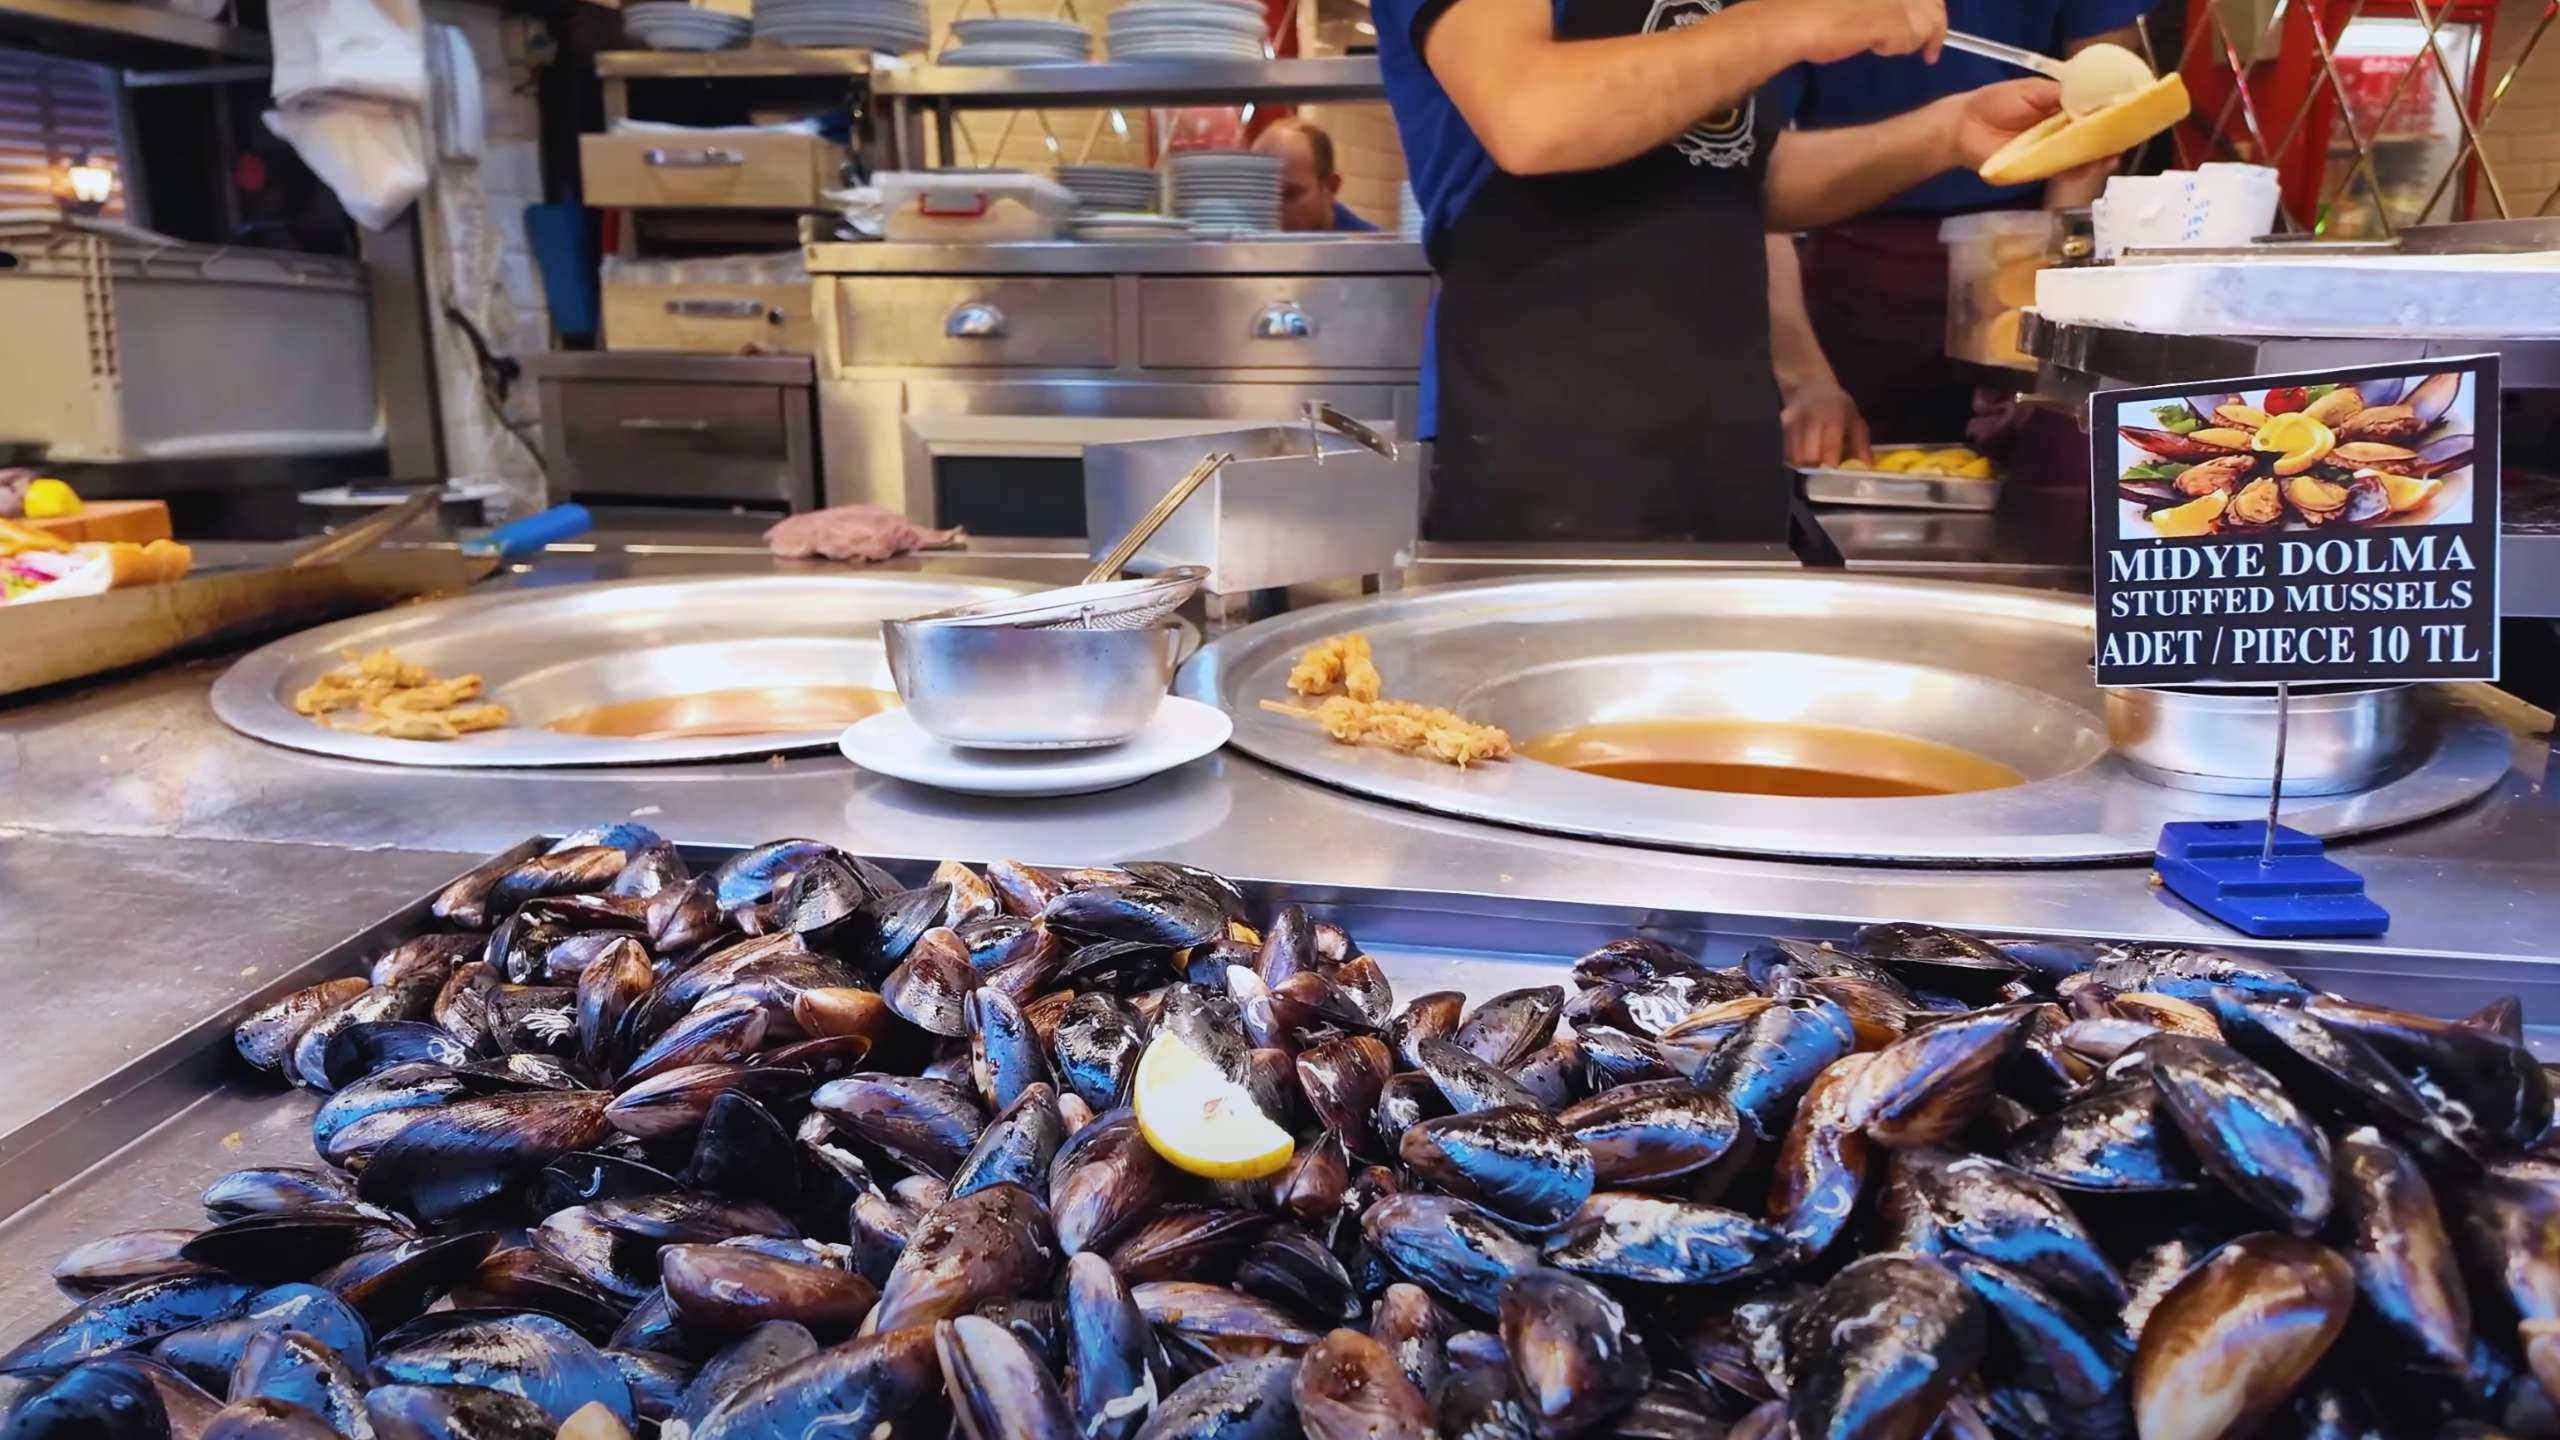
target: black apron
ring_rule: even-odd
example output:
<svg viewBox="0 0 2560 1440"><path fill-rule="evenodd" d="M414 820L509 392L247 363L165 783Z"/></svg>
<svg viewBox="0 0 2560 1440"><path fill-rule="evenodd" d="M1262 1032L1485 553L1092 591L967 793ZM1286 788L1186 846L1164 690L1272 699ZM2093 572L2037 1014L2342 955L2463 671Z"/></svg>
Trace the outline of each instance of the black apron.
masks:
<svg viewBox="0 0 2560 1440"><path fill-rule="evenodd" d="M1778 127L1771 105L1748 101L1736 111L1709 118L1674 142L1609 169L1550 176L1491 175L1436 240L1438 407L1435 472L1424 530L1433 539L1488 541L1704 540L1785 543L1794 481L1785 466L1769 343L1762 185ZM1559 38L1592 38L1668 29L1723 7L1718 0L1561 0Z"/></svg>

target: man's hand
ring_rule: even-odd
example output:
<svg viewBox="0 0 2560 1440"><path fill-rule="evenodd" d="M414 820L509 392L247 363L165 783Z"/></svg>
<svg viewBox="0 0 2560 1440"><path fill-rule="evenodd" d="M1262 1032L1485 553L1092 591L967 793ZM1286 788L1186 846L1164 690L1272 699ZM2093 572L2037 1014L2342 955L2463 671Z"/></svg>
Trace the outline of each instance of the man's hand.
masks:
<svg viewBox="0 0 2560 1440"><path fill-rule="evenodd" d="M1803 384L1788 393L1781 413L1789 464L1801 469L1837 465L1843 458L1872 459L1869 430L1853 399L1835 383L1827 381Z"/></svg>
<svg viewBox="0 0 2560 1440"><path fill-rule="evenodd" d="M1890 56L1918 53L1935 63L1948 26L1944 0L1786 0L1786 13L1802 24L1803 58L1813 63L1827 63L1867 53Z"/></svg>
<svg viewBox="0 0 2560 1440"><path fill-rule="evenodd" d="M1990 85L1937 102L1949 106L1949 167L1975 169L2018 135L2038 125L2060 109L2060 86L2044 78L2027 78Z"/></svg>

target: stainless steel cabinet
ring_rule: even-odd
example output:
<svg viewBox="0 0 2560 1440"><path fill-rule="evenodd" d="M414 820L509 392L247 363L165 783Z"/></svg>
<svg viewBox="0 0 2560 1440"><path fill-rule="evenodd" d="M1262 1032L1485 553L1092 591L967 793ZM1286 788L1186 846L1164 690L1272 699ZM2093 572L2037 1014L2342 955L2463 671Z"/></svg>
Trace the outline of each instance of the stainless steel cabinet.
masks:
<svg viewBox="0 0 2560 1440"><path fill-rule="evenodd" d="M844 278L824 289L834 325L830 354L835 368L892 367L1110 367L1117 357L1111 279L1098 277L1054 278L1019 276L865 276Z"/></svg>
<svg viewBox="0 0 2560 1440"><path fill-rule="evenodd" d="M797 511L815 506L818 487L811 362L807 356L708 357L657 353L555 353L530 359L542 388L544 453L552 501L670 501L744 504Z"/></svg>
<svg viewBox="0 0 2560 1440"><path fill-rule="evenodd" d="M1421 276L1254 276L1226 277L1140 277L1138 287L1141 363L1148 368L1178 368L1415 370L1420 366L1431 284Z"/></svg>

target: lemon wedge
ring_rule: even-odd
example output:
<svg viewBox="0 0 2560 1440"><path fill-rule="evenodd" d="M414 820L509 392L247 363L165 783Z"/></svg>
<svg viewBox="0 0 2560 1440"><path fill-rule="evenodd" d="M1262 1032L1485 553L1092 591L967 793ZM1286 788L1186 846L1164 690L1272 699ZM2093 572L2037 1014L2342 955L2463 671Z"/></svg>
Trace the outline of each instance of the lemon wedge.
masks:
<svg viewBox="0 0 2560 1440"><path fill-rule="evenodd" d="M2274 416L2250 438L2250 446L2257 451L2276 453L2279 457L2272 467L2279 476L2298 476L2329 456L2336 446L2336 436L2329 427L2304 412L2293 412Z"/></svg>
<svg viewBox="0 0 2560 1440"><path fill-rule="evenodd" d="M1295 1148L1292 1136L1262 1113L1249 1091L1220 1072L1209 1060L1171 1032L1159 1031L1143 1054L1133 1087L1134 1112L1142 1137L1165 1161L1190 1174L1217 1180L1245 1180L1270 1176L1288 1165Z"/></svg>
<svg viewBox="0 0 2560 1440"><path fill-rule="evenodd" d="M24 513L28 519L51 519L75 516L81 512L83 503L72 487L59 478L37 478L28 485L23 501Z"/></svg>

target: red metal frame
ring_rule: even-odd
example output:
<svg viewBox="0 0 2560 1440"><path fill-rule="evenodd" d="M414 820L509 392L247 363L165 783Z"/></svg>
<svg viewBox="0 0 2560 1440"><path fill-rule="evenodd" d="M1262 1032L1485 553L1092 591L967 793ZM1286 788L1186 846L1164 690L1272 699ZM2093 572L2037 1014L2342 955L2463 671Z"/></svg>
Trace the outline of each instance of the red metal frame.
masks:
<svg viewBox="0 0 2560 1440"><path fill-rule="evenodd" d="M2326 60L2337 39L2356 18L2398 18L2478 27L2479 36L2462 102L2476 126L2486 101L2497 4L2489 0L2297 0L2283 7L2276 55L2244 65L2224 42L2215 18L2217 0L2187 0L2186 37L2178 65L2193 98L2194 111L2173 135L2178 162L2186 166L2221 159L2273 165L2281 175L2283 212L2297 228L2316 225L2330 196L2328 153L2341 118L2340 99ZM2480 159L2468 156L2454 212L2459 219L2474 215Z"/></svg>

